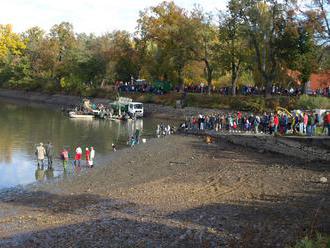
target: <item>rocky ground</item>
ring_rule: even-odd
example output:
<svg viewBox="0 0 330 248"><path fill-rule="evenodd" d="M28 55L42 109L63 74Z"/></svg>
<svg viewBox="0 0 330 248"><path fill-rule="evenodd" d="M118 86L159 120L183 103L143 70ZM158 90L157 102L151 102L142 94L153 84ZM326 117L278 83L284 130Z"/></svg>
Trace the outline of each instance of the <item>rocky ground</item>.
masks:
<svg viewBox="0 0 330 248"><path fill-rule="evenodd" d="M284 156L262 153L223 142L207 145L201 138L179 135L153 140L134 148L118 151L109 158L108 166L92 169L76 176L42 185L36 185L1 195L0 208L0 247L282 247L293 244L296 240L311 232L318 231L325 233L330 233L330 205L329 182L319 182L322 177L330 179L330 166L322 163L309 163Z"/></svg>

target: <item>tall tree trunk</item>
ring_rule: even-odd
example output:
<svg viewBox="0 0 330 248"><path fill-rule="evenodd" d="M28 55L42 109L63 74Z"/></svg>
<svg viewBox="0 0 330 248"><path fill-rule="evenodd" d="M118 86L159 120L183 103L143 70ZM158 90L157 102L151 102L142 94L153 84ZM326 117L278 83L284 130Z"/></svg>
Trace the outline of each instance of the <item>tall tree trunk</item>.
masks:
<svg viewBox="0 0 330 248"><path fill-rule="evenodd" d="M182 75L183 68L182 70L182 68L178 68L177 72L178 72L179 88L179 89L182 93L184 90L184 79Z"/></svg>
<svg viewBox="0 0 330 248"><path fill-rule="evenodd" d="M213 72L211 69L208 73L208 81L207 79L208 83L208 95L211 95L212 85L212 76Z"/></svg>
<svg viewBox="0 0 330 248"><path fill-rule="evenodd" d="M211 95L212 82L213 78L213 67L212 69L207 59L204 59L205 64L206 72L208 87L208 95Z"/></svg>
<svg viewBox="0 0 330 248"><path fill-rule="evenodd" d="M268 81L266 85L265 94L266 98L269 98L273 95L271 95L272 91L272 82L270 81Z"/></svg>
<svg viewBox="0 0 330 248"><path fill-rule="evenodd" d="M234 96L236 96L237 92L236 93L237 83L239 78L240 68L240 63L239 61L237 65L236 65L234 61L232 62L231 79L231 87L232 85L231 94Z"/></svg>
<svg viewBox="0 0 330 248"><path fill-rule="evenodd" d="M232 85L231 94L234 96L236 96L237 92L236 92L238 77L237 72L233 72L232 79Z"/></svg>
<svg viewBox="0 0 330 248"><path fill-rule="evenodd" d="M232 66L232 80L231 78L232 83L231 86L232 84L231 94L234 96L236 96L236 92L237 80L238 76L237 78L237 73L235 67L236 66Z"/></svg>
<svg viewBox="0 0 330 248"><path fill-rule="evenodd" d="M265 86L265 96L266 98L270 98L272 95L271 96L272 91L273 81L274 81L273 76L268 75L267 76L265 72L264 75L265 76L263 76L266 88Z"/></svg>
<svg viewBox="0 0 330 248"><path fill-rule="evenodd" d="M307 94L307 82L303 81L302 82L302 94Z"/></svg>

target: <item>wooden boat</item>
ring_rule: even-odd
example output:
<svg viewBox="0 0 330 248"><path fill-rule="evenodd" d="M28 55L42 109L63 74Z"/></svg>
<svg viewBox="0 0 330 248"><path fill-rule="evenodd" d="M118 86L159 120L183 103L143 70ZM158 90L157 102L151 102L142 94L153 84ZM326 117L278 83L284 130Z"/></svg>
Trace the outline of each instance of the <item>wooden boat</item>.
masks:
<svg viewBox="0 0 330 248"><path fill-rule="evenodd" d="M82 114L72 111L69 112L69 117L72 118L87 119L93 119L94 117L94 115L92 114L86 114L80 113Z"/></svg>

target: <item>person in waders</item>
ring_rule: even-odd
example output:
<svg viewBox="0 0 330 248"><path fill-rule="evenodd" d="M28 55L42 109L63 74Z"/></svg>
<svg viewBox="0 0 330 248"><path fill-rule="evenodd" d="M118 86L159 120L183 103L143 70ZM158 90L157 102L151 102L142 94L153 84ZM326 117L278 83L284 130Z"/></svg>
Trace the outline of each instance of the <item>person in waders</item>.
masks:
<svg viewBox="0 0 330 248"><path fill-rule="evenodd" d="M66 171L67 166L69 158L69 154L68 150L64 148L62 151L60 156L62 161L64 171Z"/></svg>
<svg viewBox="0 0 330 248"><path fill-rule="evenodd" d="M87 166L90 166L90 151L88 147L86 147L85 155L86 163Z"/></svg>
<svg viewBox="0 0 330 248"><path fill-rule="evenodd" d="M136 129L134 137L136 145L137 144L139 144L140 130L138 129Z"/></svg>
<svg viewBox="0 0 330 248"><path fill-rule="evenodd" d="M46 146L46 155L48 162L48 168L52 168L54 151L53 146L51 142L48 142Z"/></svg>
<svg viewBox="0 0 330 248"><path fill-rule="evenodd" d="M128 142L131 147L134 147L136 143L134 134L133 137L132 135Z"/></svg>
<svg viewBox="0 0 330 248"><path fill-rule="evenodd" d="M36 149L35 153L37 157L37 161L38 167L41 165L43 170L44 165L44 161L46 153L46 151L43 145L43 143L40 143L36 148Z"/></svg>
<svg viewBox="0 0 330 248"><path fill-rule="evenodd" d="M113 152L116 152L117 151L116 148L115 144L112 143L112 148Z"/></svg>
<svg viewBox="0 0 330 248"><path fill-rule="evenodd" d="M90 156L90 160L89 164L92 169L94 166L95 152L95 151L94 147L91 147Z"/></svg>
<svg viewBox="0 0 330 248"><path fill-rule="evenodd" d="M82 150L80 146L78 146L75 151L76 152L75 156L75 160L74 163L76 167L77 165L78 162L78 167L80 167L80 164L82 156Z"/></svg>

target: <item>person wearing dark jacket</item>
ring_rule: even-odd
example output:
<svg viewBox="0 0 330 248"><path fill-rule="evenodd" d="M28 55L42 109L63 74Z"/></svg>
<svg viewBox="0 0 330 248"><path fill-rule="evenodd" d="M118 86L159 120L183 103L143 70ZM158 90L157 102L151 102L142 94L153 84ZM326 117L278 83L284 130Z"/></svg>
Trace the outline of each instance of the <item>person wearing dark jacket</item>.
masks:
<svg viewBox="0 0 330 248"><path fill-rule="evenodd" d="M46 146L46 155L48 162L48 167L51 168L52 168L53 161L54 151L53 146L51 142L48 142Z"/></svg>

